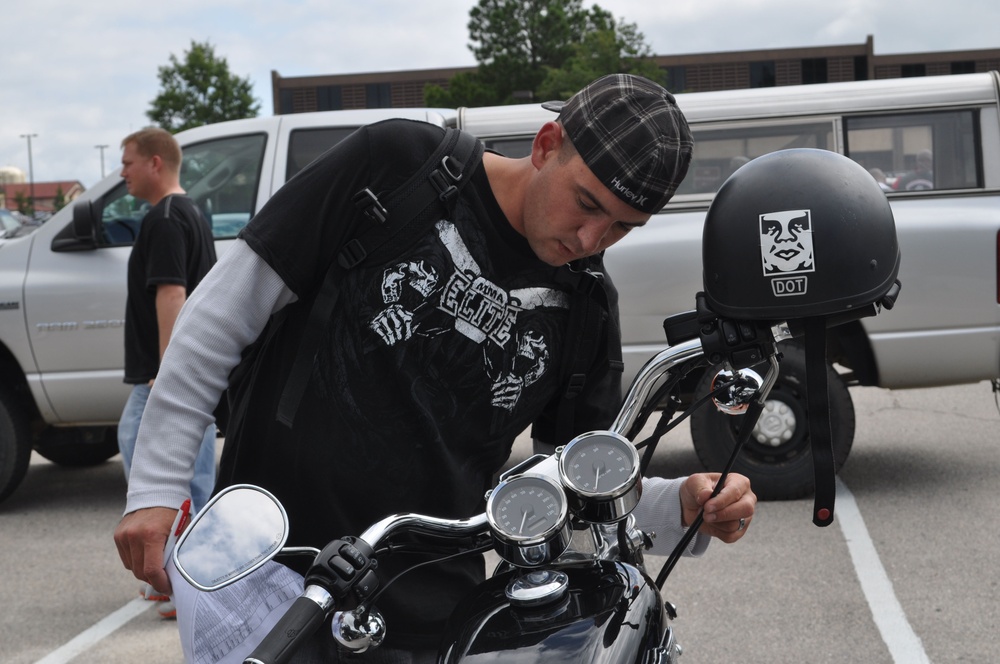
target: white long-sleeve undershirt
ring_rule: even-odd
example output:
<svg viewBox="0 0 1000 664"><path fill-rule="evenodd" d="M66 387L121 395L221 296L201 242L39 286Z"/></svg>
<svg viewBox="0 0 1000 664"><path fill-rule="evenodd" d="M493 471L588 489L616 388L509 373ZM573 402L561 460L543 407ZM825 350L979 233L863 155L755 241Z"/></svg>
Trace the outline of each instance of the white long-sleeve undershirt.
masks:
<svg viewBox="0 0 1000 664"><path fill-rule="evenodd" d="M214 421L213 412L227 383L230 371L238 364L243 349L258 337L272 314L296 298L272 268L242 240L236 240L191 295L180 313L142 417L129 482L126 513L139 509L159 506L177 508L188 495L193 466L205 428Z"/></svg>

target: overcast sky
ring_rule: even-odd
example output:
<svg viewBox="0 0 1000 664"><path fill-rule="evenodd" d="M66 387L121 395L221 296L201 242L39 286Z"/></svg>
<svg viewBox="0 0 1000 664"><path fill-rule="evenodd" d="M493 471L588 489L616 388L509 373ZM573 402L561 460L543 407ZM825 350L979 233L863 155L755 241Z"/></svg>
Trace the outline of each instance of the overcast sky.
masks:
<svg viewBox="0 0 1000 664"><path fill-rule="evenodd" d="M107 173L119 163L121 137L150 123L144 113L159 90L157 67L168 64L171 53L182 59L192 40L211 42L236 76L251 78L263 115L272 115L270 72L275 70L285 77L476 65L468 46L467 16L477 0L172 0L168 2L137 2L133 0L11 0L4 3L0 77L0 165L29 170L26 134L38 134L31 140L34 181L78 180L89 188L101 178L101 144ZM683 54L721 51L863 43L870 33L877 55L914 52L1000 48L1000 3L995 0L638 0L599 0L596 4L637 25L656 54Z"/></svg>

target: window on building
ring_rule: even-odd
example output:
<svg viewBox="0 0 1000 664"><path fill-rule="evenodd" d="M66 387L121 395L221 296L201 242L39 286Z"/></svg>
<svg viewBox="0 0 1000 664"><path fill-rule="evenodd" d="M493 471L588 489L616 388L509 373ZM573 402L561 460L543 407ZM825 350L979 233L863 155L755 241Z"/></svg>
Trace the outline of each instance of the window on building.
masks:
<svg viewBox="0 0 1000 664"><path fill-rule="evenodd" d="M975 61L957 61L950 64L950 73L954 75L957 74L961 74L976 73L976 65Z"/></svg>
<svg viewBox="0 0 1000 664"><path fill-rule="evenodd" d="M365 86L366 94L366 108L389 108L392 106L391 91L391 83L372 83Z"/></svg>
<svg viewBox="0 0 1000 664"><path fill-rule="evenodd" d="M343 99L341 86L335 85L330 85L326 86L318 86L316 90L317 104L317 110L322 111L335 110L339 110L343 109Z"/></svg>
<svg viewBox="0 0 1000 664"><path fill-rule="evenodd" d="M855 56L853 64L854 76L854 80L868 80L868 60L866 56Z"/></svg>
<svg viewBox="0 0 1000 664"><path fill-rule="evenodd" d="M279 114L290 114L294 113L294 95L292 90L288 89L280 89L279 94Z"/></svg>
<svg viewBox="0 0 1000 664"><path fill-rule="evenodd" d="M903 64L900 68L900 75L902 78L909 77L921 77L926 76L926 68L925 64L919 63L913 64Z"/></svg>
<svg viewBox="0 0 1000 664"><path fill-rule="evenodd" d="M873 173L887 191L916 191L934 189L960 189L981 187L983 180L981 170L982 160L976 139L978 116L976 111L965 110L934 113L900 114L851 118L845 118L846 154Z"/></svg>
<svg viewBox="0 0 1000 664"><path fill-rule="evenodd" d="M686 75L686 67L681 66L671 67L665 69L666 75L666 83L665 87L672 93L680 93L684 92L687 86Z"/></svg>
<svg viewBox="0 0 1000 664"><path fill-rule="evenodd" d="M776 83L775 69L775 65L774 61L764 61L760 62L750 62L750 88L770 87L774 87Z"/></svg>
<svg viewBox="0 0 1000 664"><path fill-rule="evenodd" d="M803 84L824 83L828 82L827 62L827 58L807 58L802 60L801 65L801 76Z"/></svg>

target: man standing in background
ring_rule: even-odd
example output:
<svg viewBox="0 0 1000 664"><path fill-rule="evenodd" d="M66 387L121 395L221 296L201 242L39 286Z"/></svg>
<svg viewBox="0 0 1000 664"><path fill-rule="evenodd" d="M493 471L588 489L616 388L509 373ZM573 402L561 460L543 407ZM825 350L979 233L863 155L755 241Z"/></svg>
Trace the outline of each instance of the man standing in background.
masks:
<svg viewBox="0 0 1000 664"><path fill-rule="evenodd" d="M216 256L210 224L180 185L181 149L170 133L160 128L147 128L129 135L122 142L122 175L131 196L148 202L151 207L143 219L128 262L127 281L128 292L125 321L125 382L133 386L119 422L118 440L127 479L143 411L178 314L185 301L216 261ZM215 484L215 447L216 431L214 423L206 429L190 486L192 510L196 512L207 503ZM172 618L176 614L168 597L154 592L146 597L165 601L158 611L162 617Z"/></svg>

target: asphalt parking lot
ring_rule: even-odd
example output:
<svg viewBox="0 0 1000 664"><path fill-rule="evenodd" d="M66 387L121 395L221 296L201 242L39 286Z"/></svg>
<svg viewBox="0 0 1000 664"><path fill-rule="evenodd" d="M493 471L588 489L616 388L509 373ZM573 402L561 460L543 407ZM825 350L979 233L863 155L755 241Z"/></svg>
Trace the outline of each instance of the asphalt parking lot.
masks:
<svg viewBox="0 0 1000 664"><path fill-rule="evenodd" d="M680 610L676 626L685 664L727 661L782 663L857 662L867 664L995 662L996 625L1000 619L1000 568L996 563L1000 526L996 516L997 482L1000 477L1000 415L988 382L976 385L892 392L874 388L852 388L858 422L854 450L841 475L836 524L823 530L811 524L809 500L762 503L745 539L733 546L714 544L702 560L681 560L663 592ZM125 485L119 458L91 469L62 468L36 457L21 488L0 507L0 644L0 661L10 664L80 662L174 664L182 661L175 623L160 620L150 604L136 599L139 585L119 563L111 536L123 508ZM679 430L662 442L653 469L668 476L700 470L685 431ZM652 577L663 559L649 560Z"/></svg>

